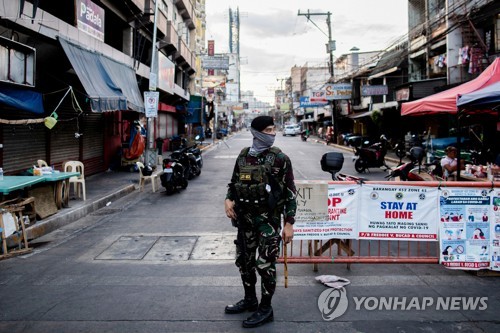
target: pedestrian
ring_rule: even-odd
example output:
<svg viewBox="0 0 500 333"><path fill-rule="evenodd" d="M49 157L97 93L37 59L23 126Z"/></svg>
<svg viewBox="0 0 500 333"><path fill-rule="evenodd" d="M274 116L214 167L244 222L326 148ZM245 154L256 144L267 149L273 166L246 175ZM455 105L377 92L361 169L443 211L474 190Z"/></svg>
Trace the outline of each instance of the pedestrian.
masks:
<svg viewBox="0 0 500 333"><path fill-rule="evenodd" d="M255 311L249 318L243 321L243 327L252 328L274 320L271 302L276 286L276 262L279 255L279 250L281 239L286 244L292 240L294 219L297 206L293 170L290 158L278 148L273 146L276 135L273 118L268 116L259 116L252 121L250 130L253 136L252 146L243 149L237 159L228 189L225 204L226 215L230 218L238 229L236 244L236 265L239 269L241 276L245 295L243 299L235 304L226 306L225 313L232 314L241 313L247 311ZM261 282L261 300L259 304L256 294L256 284L257 280L256 271L260 274ZM284 226L281 234L281 215L284 215Z"/></svg>

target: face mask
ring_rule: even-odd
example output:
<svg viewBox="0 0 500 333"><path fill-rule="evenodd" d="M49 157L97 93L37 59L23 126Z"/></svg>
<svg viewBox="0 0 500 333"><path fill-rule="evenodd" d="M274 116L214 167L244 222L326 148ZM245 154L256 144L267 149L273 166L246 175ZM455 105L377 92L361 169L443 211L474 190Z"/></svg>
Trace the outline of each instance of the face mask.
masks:
<svg viewBox="0 0 500 333"><path fill-rule="evenodd" d="M254 138L253 139L253 144L251 148L251 150L252 150L258 153L270 148L274 143L275 139L275 135L267 134L257 131L252 128L250 128L252 134Z"/></svg>

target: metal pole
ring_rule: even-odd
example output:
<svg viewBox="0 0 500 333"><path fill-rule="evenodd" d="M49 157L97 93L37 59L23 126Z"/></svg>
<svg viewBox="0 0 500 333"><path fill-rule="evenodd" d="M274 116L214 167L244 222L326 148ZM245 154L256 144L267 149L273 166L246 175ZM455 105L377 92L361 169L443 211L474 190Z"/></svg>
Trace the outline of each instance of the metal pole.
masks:
<svg viewBox="0 0 500 333"><path fill-rule="evenodd" d="M331 20L330 18L331 14L329 11L327 14L328 36L328 43L329 57L330 61L329 63L329 67L332 83L334 83L334 72L333 55L333 51L331 46L332 44L332 37ZM334 130L333 133L333 143L337 143L336 137L338 136L338 127L336 113L336 104L335 100L332 100L331 103L332 121Z"/></svg>
<svg viewBox="0 0 500 333"><path fill-rule="evenodd" d="M152 45L152 51L150 69L150 74L149 91L156 91L157 87L157 68L155 64L156 60L156 55L157 49L156 45L157 33L157 24L158 4L159 0L155 1L154 21ZM147 140L146 145L146 149L145 164L156 165L156 153L153 149L153 141L152 136L153 128L153 123L151 117L147 118L146 138Z"/></svg>

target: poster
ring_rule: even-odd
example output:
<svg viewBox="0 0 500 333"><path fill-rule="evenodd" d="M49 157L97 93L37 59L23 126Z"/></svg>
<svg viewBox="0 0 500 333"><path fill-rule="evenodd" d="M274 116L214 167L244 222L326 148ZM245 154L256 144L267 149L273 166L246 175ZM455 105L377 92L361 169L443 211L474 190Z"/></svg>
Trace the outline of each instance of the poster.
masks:
<svg viewBox="0 0 500 333"><path fill-rule="evenodd" d="M321 181L314 182L310 181L296 181L297 195L297 205L296 220L294 226L294 240L313 240L336 239L353 239L357 237L357 208L359 185L334 185L327 182Z"/></svg>
<svg viewBox="0 0 500 333"><path fill-rule="evenodd" d="M491 206L491 211L490 215L491 219L490 226L490 269L500 271L500 189L496 189L490 193L492 205Z"/></svg>
<svg viewBox="0 0 500 333"><path fill-rule="evenodd" d="M437 188L400 185L382 185L364 184L361 189L361 206L359 220L359 239L415 240L416 241L437 241L438 236L437 217L437 212L436 208L438 192Z"/></svg>
<svg viewBox="0 0 500 333"><path fill-rule="evenodd" d="M489 189L467 188L445 188L440 191L439 209L440 231L440 263L448 268L467 269L475 270L489 268L490 264L489 256L490 224L490 215L491 211L490 206L491 198L489 193Z"/></svg>

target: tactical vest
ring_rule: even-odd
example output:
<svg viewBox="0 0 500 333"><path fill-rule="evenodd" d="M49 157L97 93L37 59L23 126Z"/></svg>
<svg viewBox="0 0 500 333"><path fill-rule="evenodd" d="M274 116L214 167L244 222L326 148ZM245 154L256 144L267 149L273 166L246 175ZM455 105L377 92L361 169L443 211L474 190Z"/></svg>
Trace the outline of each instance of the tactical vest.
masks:
<svg viewBox="0 0 500 333"><path fill-rule="evenodd" d="M263 210L271 210L283 204L283 191L284 185L281 180L282 177L272 175L272 168L275 162L277 154L282 151L276 147L271 147L265 158L264 164L256 165L247 165L246 161L246 157L250 148L243 149L238 158L239 174L239 178L235 185L235 189L238 203L246 210L254 209Z"/></svg>

